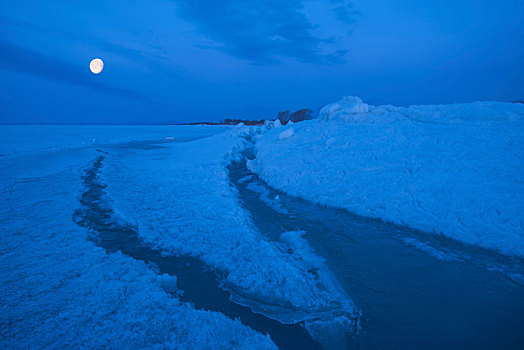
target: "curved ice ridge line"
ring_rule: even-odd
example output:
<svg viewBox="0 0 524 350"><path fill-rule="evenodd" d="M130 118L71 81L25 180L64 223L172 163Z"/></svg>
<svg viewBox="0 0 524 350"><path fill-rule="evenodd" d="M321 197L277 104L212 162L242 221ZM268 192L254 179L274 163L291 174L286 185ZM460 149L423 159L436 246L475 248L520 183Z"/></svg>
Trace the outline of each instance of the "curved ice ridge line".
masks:
<svg viewBox="0 0 524 350"><path fill-rule="evenodd" d="M319 322L324 323L329 322L345 324L346 331L351 336L357 336L360 330L361 311L356 306L351 298L347 294L329 268L322 263L323 258L315 253L315 268L321 271L321 275L330 283L335 292L341 296L340 303L333 304L328 307L311 310L300 310L296 308L290 308L280 305L257 304L256 298L245 298L233 288L226 285L224 287L231 291L232 300L237 303L259 310L268 317L275 318L284 323L292 323L298 321L305 322L308 329L312 328L314 323ZM243 151L239 161L234 161L228 166L230 181L233 185L240 184L253 180L253 175L242 176L238 179L233 180L231 176L233 170L234 164L244 164L251 154L254 148L246 147ZM269 191L261 185L262 191L250 191L260 194L259 200L270 206L281 214L286 214L274 206L268 196ZM279 249L284 250L290 248L289 243L279 238L278 240L271 239ZM301 256L303 252L297 251L300 249L294 249L293 254L298 254L301 260L307 260L306 255ZM308 246L309 254L314 250L308 244L306 239L300 237L301 243ZM248 143L252 143L247 136L246 138ZM244 205L244 209L249 210ZM283 310L288 312L282 313ZM248 186L252 184L251 181Z"/></svg>
<svg viewBox="0 0 524 350"><path fill-rule="evenodd" d="M186 256L173 256L144 245L140 240L136 228L117 217L109 205L110 201L106 196L105 189L106 185L101 182L98 175L105 157L101 155L95 159L85 171L82 177L86 189L80 198L81 208L76 210L72 219L80 226L87 228L90 232L89 238L108 253L120 251L125 255L137 260L143 261L155 272L159 274L168 274L177 278L177 291L165 291L176 296L182 301L192 303L195 308L220 312L232 318L238 318L246 325L265 334L269 333L273 341L281 348L294 348L298 346L305 349L312 349L319 348L319 344L313 340L306 330L299 324L284 324L261 313L257 313L244 305L235 303L228 291L221 288L218 275L197 258ZM195 294L192 290L205 290L207 294ZM100 150L101 153L108 153Z"/></svg>
<svg viewBox="0 0 524 350"><path fill-rule="evenodd" d="M517 261L513 267L507 263L506 264L495 262L484 263L481 261L477 261L463 252L459 254L447 251L442 248L436 248L431 244L415 238L409 237L400 237L400 241L407 245L411 246L437 259L444 261L462 263L468 263L480 269L491 271L496 271L504 275L519 285L524 285L524 277L522 268Z"/></svg>
<svg viewBox="0 0 524 350"><path fill-rule="evenodd" d="M379 217L371 217L357 214L344 208L328 205L321 203L315 203L315 204L332 208L344 211L356 216L390 224L403 229L403 235L393 237L404 244L412 247L442 261L471 264L481 269L489 271L496 271L502 274L517 284L523 286L524 284L524 259L518 256L504 254L496 250L478 245L465 242L450 237L427 232L404 225L389 221ZM263 198L260 199L277 211L286 211L285 207L281 207L280 204L275 205L276 200L270 200L267 194L263 194ZM253 145L245 150L251 155L250 160L256 158L254 146L256 138L246 138L246 141ZM249 175L244 176L239 183L244 183L252 180L254 175L259 175L251 171ZM268 185L261 178L261 187L265 186L267 192ZM480 253L486 260L475 258ZM417 233L410 237L404 235L407 233ZM445 241L444 245L439 244L438 239ZM253 187L253 192L262 193L256 191ZM293 196L285 192L287 196ZM276 190L278 193L283 191ZM308 199L300 198L309 201Z"/></svg>

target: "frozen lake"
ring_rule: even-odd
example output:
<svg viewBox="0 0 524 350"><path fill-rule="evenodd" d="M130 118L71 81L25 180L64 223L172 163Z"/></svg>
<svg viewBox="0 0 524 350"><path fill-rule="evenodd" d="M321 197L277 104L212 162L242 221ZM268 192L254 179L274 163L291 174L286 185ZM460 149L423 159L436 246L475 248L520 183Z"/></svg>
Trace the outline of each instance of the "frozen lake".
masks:
<svg viewBox="0 0 524 350"><path fill-rule="evenodd" d="M154 344L200 348L271 347L271 341L281 348L396 348L520 348L524 342L524 265L522 260L426 233L356 215L340 209L321 206L270 188L246 167L246 158L253 158L250 139L240 131L227 128L173 126L129 127L9 127L1 129L5 141L0 151L2 216L0 291L3 300L0 319L4 328L0 341L5 346L78 346L91 347L99 345L150 347Z"/></svg>

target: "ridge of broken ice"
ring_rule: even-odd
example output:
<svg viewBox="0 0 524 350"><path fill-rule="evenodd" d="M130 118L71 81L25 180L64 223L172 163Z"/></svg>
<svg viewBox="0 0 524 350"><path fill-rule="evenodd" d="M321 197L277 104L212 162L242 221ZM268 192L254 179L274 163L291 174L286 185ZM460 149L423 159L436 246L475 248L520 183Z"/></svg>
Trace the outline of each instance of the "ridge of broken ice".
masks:
<svg viewBox="0 0 524 350"><path fill-rule="evenodd" d="M524 256L524 156L524 105L498 102L480 102L457 104L401 107L389 106L369 106L357 97L348 97L322 108L319 118L290 126L293 136L281 139L282 130L269 130L256 142L256 157L251 169L258 173L270 186L313 201L346 209L361 215L379 218L430 232L442 233L452 238L468 243L495 249L506 254Z"/></svg>

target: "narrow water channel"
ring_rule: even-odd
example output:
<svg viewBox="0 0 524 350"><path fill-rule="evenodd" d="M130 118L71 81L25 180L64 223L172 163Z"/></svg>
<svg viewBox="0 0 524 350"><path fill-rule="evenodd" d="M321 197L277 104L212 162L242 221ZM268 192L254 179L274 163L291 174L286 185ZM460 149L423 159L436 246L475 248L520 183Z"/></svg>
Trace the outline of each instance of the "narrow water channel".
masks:
<svg viewBox="0 0 524 350"><path fill-rule="evenodd" d="M317 349L321 346L313 340L302 325L285 325L259 314L253 313L250 309L231 302L229 293L220 288L220 272L211 270L201 261L193 257L167 255L163 252L152 248L142 242L135 227L124 223L120 219L116 220L114 212L109 206L110 201L106 196L105 190L106 186L100 181L99 172L105 159L102 154L94 160L90 166L86 168L83 177L85 190L80 199L81 206L75 213L73 219L78 225L88 228L93 233L92 238L96 244L104 249L109 253L120 251L131 258L145 262L157 273L176 276L177 289L183 293L175 295L182 301L192 303L196 308L220 312L232 318L238 318L246 325L265 334L269 334L274 342L282 349ZM146 149L158 147L148 143L140 146Z"/></svg>
<svg viewBox="0 0 524 350"><path fill-rule="evenodd" d="M367 349L524 349L524 290L523 283L524 265L521 259L506 257L487 250L462 244L452 240L373 219L361 217L340 209L317 205L270 188L259 178L248 170L245 159L229 166L230 180L238 191L242 205L249 211L257 228L270 239L277 240L282 232L302 230L306 232L305 237L318 254L325 258L330 269L362 312L360 335L349 345L341 341L338 347L353 347ZM255 157L249 149L245 155L250 158Z"/></svg>

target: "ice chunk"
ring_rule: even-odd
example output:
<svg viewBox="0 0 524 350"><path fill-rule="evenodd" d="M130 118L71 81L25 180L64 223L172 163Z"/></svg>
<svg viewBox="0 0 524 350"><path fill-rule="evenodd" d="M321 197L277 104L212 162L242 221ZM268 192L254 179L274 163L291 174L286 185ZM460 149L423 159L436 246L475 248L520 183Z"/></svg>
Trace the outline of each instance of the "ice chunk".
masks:
<svg viewBox="0 0 524 350"><path fill-rule="evenodd" d="M177 284L177 280L176 276L172 276L167 274L163 274L158 277L161 287L166 291L170 293L175 293L178 291Z"/></svg>
<svg viewBox="0 0 524 350"><path fill-rule="evenodd" d="M359 97L353 96L348 96L335 103L330 104L323 107L320 112L320 118L326 120L331 120L336 117L344 119L347 117L352 117L350 115L367 113L369 109L368 105L362 101Z"/></svg>
<svg viewBox="0 0 524 350"><path fill-rule="evenodd" d="M293 136L294 131L293 128L290 127L288 128L279 134L279 139L282 140L286 139L292 136Z"/></svg>

